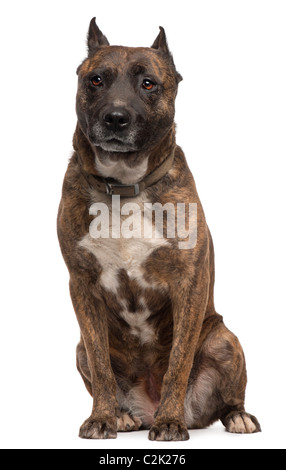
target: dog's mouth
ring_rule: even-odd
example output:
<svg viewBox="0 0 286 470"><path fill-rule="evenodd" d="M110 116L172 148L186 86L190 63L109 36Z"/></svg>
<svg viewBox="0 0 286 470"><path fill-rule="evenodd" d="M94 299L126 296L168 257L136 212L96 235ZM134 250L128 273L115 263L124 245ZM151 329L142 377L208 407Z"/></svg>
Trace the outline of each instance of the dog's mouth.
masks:
<svg viewBox="0 0 286 470"><path fill-rule="evenodd" d="M119 131L106 129L98 122L92 126L88 132L89 139L93 146L98 147L107 152L120 153L124 153L137 151L138 149L136 144L138 132L135 126L131 128L124 130Z"/></svg>
<svg viewBox="0 0 286 470"><path fill-rule="evenodd" d="M97 147L99 147L105 151L110 152L114 152L114 153L118 152L122 153L133 152L137 150L134 144L130 141L131 139L114 136L110 136L112 137L97 140L94 144Z"/></svg>
<svg viewBox="0 0 286 470"><path fill-rule="evenodd" d="M110 152L128 152L133 150L128 144L121 140L114 138L112 138L101 142L98 142L96 145L100 147L104 150Z"/></svg>

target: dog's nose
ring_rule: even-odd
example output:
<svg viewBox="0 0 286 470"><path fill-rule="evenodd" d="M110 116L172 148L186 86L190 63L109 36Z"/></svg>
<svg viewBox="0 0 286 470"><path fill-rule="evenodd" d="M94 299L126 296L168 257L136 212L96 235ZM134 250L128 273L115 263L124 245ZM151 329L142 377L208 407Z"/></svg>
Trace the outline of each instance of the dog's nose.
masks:
<svg viewBox="0 0 286 470"><path fill-rule="evenodd" d="M115 132L117 131L121 131L127 128L130 122L130 116L128 112L126 110L122 109L113 109L105 114L103 117L104 122L107 128Z"/></svg>

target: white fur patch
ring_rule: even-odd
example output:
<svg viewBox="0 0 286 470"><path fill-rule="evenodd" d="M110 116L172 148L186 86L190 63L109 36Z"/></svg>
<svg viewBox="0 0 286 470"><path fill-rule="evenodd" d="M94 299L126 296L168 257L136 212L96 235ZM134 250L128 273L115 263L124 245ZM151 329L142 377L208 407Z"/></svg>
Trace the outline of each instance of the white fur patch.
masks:
<svg viewBox="0 0 286 470"><path fill-rule="evenodd" d="M95 256L102 269L99 281L102 286L108 291L116 295L120 287L118 275L121 269L125 270L128 276L131 281L136 281L140 287L144 289L149 288L158 289L166 291L167 285L162 285L162 281L158 284L155 279L150 282L145 277L146 272L144 264L153 251L163 246L170 247L168 239L162 238L157 238L159 234L152 230L152 218L148 218L146 222L148 234L150 232L153 238L123 238L112 238L112 229L110 229L110 238L93 238L90 233L86 234L79 243L80 246L87 250ZM118 312L130 327L130 333L138 338L138 341L142 344L151 343L156 340L156 335L153 329L148 323L148 319L151 313L148 308L142 296L139 300L140 307L138 312L129 312L127 303L124 299L120 301L122 310ZM106 204L111 208L111 197L93 192L94 199L100 200ZM135 198L132 198L132 202L137 202L138 211L141 211L144 203L146 201L144 193ZM121 201L121 206L127 202L125 198ZM120 237L120 229L118 233L116 230L116 236ZM121 207L117 206L117 212L121 211ZM124 216L117 214L121 220ZM111 216L108 223L112 222Z"/></svg>
<svg viewBox="0 0 286 470"><path fill-rule="evenodd" d="M152 287L156 287L147 282L144 278L144 271L142 266L152 252L156 249L162 246L168 245L167 239L139 239L135 238L127 239L121 238L119 239L105 238L93 239L88 232L79 243L80 246L85 248L96 257L102 268L101 278L100 281L103 287L111 292L116 293L119 287L118 276L119 269L125 269L131 280L136 280L141 287L145 288Z"/></svg>
<svg viewBox="0 0 286 470"><path fill-rule="evenodd" d="M107 177L111 177L119 181L124 184L131 184L135 183L139 181L143 178L146 173L148 165L148 157L143 160L140 164L131 167L121 160L114 160L110 158L105 158L104 161L99 160L97 156L95 159L95 164L96 168L102 176Z"/></svg>
<svg viewBox="0 0 286 470"><path fill-rule="evenodd" d="M151 313L148 309L143 298L141 298L140 303L143 308L137 312L129 312L125 301L121 302L123 309L120 313L120 315L126 322L131 328L130 333L135 336L140 340L141 344L151 343L151 342L155 341L156 337L155 332L151 325L148 324L147 320Z"/></svg>
<svg viewBox="0 0 286 470"><path fill-rule="evenodd" d="M162 238L156 238L159 236L152 229L152 219L148 218L144 222L146 225L146 231L152 233L152 238L143 237L139 238L112 238L112 230L110 227L110 238L93 238L88 232L78 244L93 254L97 259L102 268L100 282L105 289L115 293L117 292L119 286L118 277L118 272L122 269L126 270L128 275L131 280L136 280L142 288L150 288L163 287L152 283L147 282L144 276L144 263L154 250L164 246L166 247L170 246L168 239ZM121 211L122 205L129 201L135 202L138 206L139 211L143 211L143 206L146 201L144 192L137 197L132 199L122 198L119 206L116 210ZM112 202L110 196L95 192L91 194L92 198L105 203L109 208L110 213ZM113 214L116 216L120 217L120 214ZM118 236L121 235L119 230ZM125 216L121 216L121 219Z"/></svg>

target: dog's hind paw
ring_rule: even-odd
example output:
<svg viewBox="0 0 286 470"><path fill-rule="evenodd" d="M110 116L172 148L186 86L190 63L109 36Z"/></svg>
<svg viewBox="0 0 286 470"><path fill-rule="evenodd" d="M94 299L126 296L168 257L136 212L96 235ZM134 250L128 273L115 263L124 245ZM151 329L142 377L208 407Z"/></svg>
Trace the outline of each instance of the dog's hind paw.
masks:
<svg viewBox="0 0 286 470"><path fill-rule="evenodd" d="M254 416L242 411L233 411L226 416L223 421L227 431L233 433L238 433L247 434L259 432L262 430L258 421Z"/></svg>
<svg viewBox="0 0 286 470"><path fill-rule="evenodd" d="M187 428L182 424L173 422L167 423L166 422L158 423L154 422L154 423L150 430L149 435L149 440L164 441L183 441L189 439L189 434Z"/></svg>
<svg viewBox="0 0 286 470"><path fill-rule="evenodd" d="M142 422L138 417L130 415L126 412L122 412L118 418L117 416L117 431L122 432L136 431L141 427L142 423Z"/></svg>
<svg viewBox="0 0 286 470"><path fill-rule="evenodd" d="M82 425L79 432L79 437L86 439L111 439L117 437L116 426L116 418L106 418L94 417L92 416L86 420Z"/></svg>

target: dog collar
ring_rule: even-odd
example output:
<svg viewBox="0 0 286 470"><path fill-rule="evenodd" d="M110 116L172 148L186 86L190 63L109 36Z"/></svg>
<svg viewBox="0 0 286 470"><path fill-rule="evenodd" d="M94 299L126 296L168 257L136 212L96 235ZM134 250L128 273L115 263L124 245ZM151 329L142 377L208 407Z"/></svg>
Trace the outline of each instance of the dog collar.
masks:
<svg viewBox="0 0 286 470"><path fill-rule="evenodd" d="M170 155L164 160L164 162L151 173L146 176L143 180L137 183L131 184L123 184L111 178L105 178L100 176L96 176L91 174L84 174L91 188L95 189L100 192L109 195L118 195L122 197L134 197L136 196L145 189L153 185L159 181L170 169L172 165L174 158L175 152L175 148Z"/></svg>

